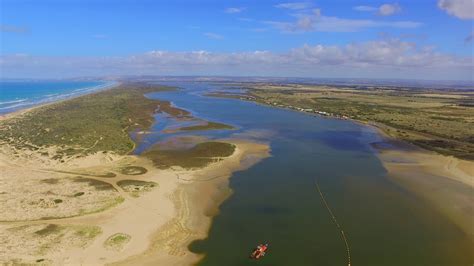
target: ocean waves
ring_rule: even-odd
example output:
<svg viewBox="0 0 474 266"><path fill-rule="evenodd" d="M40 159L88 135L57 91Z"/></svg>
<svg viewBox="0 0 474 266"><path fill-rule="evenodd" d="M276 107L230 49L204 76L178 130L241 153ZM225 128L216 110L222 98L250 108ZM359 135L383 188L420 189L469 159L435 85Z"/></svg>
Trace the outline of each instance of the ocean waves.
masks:
<svg viewBox="0 0 474 266"><path fill-rule="evenodd" d="M22 84L22 82L0 82L0 114L4 114L39 105L71 98L112 87L117 85L117 82L109 82L105 83L101 82L65 82L61 83L55 82L26 82Z"/></svg>

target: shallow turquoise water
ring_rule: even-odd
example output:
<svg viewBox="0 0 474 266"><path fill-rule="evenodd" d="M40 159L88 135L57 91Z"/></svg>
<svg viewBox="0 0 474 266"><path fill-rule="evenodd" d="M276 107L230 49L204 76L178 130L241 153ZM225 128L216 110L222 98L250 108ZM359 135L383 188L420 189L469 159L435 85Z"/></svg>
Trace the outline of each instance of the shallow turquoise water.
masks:
<svg viewBox="0 0 474 266"><path fill-rule="evenodd" d="M370 143L382 140L373 130L351 122L312 116L287 110L277 109L237 100L205 97L204 93L220 87L202 83L172 83L185 89L179 91L149 94L148 97L172 101L177 106L191 111L195 116L234 125L239 129L232 131L208 131L198 133L211 138L220 138L250 136L256 140L271 144L271 156L247 170L234 173L230 180L233 193L220 207L220 213L215 217L207 239L193 242L190 247L192 251L206 255L199 265L347 265L346 249L339 231L333 222L322 202L315 185L316 180L349 240L352 265L473 265L472 244L464 233L430 206L388 179L385 170L371 148ZM267 256L259 261L248 260L248 254L255 245L262 242L270 242L270 250ZM144 137L138 151L142 151L154 143L175 135L150 134ZM172 122L159 116L153 130L159 131Z"/></svg>

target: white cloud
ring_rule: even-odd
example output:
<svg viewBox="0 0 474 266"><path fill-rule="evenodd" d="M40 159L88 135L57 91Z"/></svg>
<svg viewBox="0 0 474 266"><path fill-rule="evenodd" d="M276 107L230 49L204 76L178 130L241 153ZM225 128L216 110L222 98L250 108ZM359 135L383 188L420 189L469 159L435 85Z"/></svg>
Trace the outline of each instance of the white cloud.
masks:
<svg viewBox="0 0 474 266"><path fill-rule="evenodd" d="M401 7L397 4L382 4L378 9L378 14L382 16L390 16L400 12L401 11Z"/></svg>
<svg viewBox="0 0 474 266"><path fill-rule="evenodd" d="M399 4L395 3L391 4L382 4L382 5L378 7L372 6L355 6L353 9L357 11L366 12L372 12L377 14L381 16L390 16L400 12L401 8Z"/></svg>
<svg viewBox="0 0 474 266"><path fill-rule="evenodd" d="M242 7L231 7L226 9L225 8L225 12L231 14L240 13L246 9Z"/></svg>
<svg viewBox="0 0 474 266"><path fill-rule="evenodd" d="M377 11L377 8L372 6L355 6L353 9L357 11L366 12L372 12Z"/></svg>
<svg viewBox="0 0 474 266"><path fill-rule="evenodd" d="M210 32L206 32L205 34L204 32L204 36L205 36L211 39L220 40L224 38L222 35Z"/></svg>
<svg viewBox="0 0 474 266"><path fill-rule="evenodd" d="M293 22L273 21L266 21L265 23L269 24L284 32L354 32L369 28L380 28L384 27L399 28L416 28L421 26L421 23L412 21L382 21L366 19L348 19L336 17L325 16L321 15L320 9L313 9L311 13L296 14L297 20Z"/></svg>
<svg viewBox="0 0 474 266"><path fill-rule="evenodd" d="M474 0L438 0L438 7L446 12L451 15L457 17L461 19L474 19Z"/></svg>
<svg viewBox="0 0 474 266"><path fill-rule="evenodd" d="M307 2L294 2L292 3L283 3L275 5L275 7L280 8L294 10L299 10L306 9L311 7L311 3Z"/></svg>
<svg viewBox="0 0 474 266"><path fill-rule="evenodd" d="M414 43L391 38L379 40L343 45L306 45L281 53L277 53L266 51L258 51L227 53L219 53L204 51L172 52L159 50L133 56L113 57L49 57L21 55L6 55L0 56L0 66L3 77L35 77L47 74L54 77L88 75L231 75L303 76L361 77L395 78L442 79L472 79L472 73L474 69L472 56L460 57L436 52L431 46L419 47Z"/></svg>

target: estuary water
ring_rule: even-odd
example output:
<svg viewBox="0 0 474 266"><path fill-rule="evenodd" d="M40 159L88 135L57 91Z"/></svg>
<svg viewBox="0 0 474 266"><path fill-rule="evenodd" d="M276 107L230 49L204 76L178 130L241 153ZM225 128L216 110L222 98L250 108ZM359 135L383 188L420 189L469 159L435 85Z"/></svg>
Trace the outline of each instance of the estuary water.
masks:
<svg viewBox="0 0 474 266"><path fill-rule="evenodd" d="M107 88L115 84L114 82L90 81L0 81L0 114L8 113L41 104L64 99L92 92L98 90Z"/></svg>
<svg viewBox="0 0 474 266"><path fill-rule="evenodd" d="M154 93L146 95L151 98L171 101L175 106L188 110L198 117L235 126L237 130L220 130L195 132L212 139L233 138L245 138L267 143L271 146L271 156L250 168L233 174L229 182L233 193L220 207L220 212L214 217L208 238L193 242L189 248L194 252L206 255L198 265L348 265L349 255L351 265L395 265L473 265L472 243L462 231L432 207L392 181L371 147L371 143L381 141L380 136L372 129L349 121L325 118L238 100L207 97L206 93L224 89L218 85L202 83L166 83L183 89L177 91ZM137 148L137 153L144 151L151 145L177 134L154 134L173 123L164 117L159 117L150 134L143 136ZM264 242L271 244L267 256L258 261L249 260L248 255L253 247ZM347 247L341 232L343 230L347 243ZM319 184L320 194L315 184Z"/></svg>

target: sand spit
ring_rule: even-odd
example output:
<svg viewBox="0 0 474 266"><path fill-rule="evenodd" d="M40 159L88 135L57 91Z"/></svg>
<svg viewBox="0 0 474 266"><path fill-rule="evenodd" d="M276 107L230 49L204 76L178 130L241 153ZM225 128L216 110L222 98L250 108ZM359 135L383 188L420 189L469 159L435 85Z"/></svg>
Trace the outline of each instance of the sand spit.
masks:
<svg viewBox="0 0 474 266"><path fill-rule="evenodd" d="M232 140L236 147L235 154L197 170L173 169L159 170L146 158L134 156L120 156L108 153L98 153L58 163L38 154L31 153L12 156L15 151L3 145L0 150L0 211L2 215L0 223L0 264L38 263L56 265L101 265L122 261L121 264L187 265L197 261L200 257L188 251L187 246L192 240L206 237L213 216L217 211L217 206L229 195L228 178L234 171L244 169L269 155L268 145Z"/></svg>
<svg viewBox="0 0 474 266"><path fill-rule="evenodd" d="M233 172L246 169L269 155L269 149L268 145L236 140L225 140L236 145L236 149L233 155L217 163L212 164L205 168L191 172L176 169L173 173L180 186L169 196L175 207L176 215L152 235L151 244L145 252L137 256L131 257L113 265L194 265L202 256L189 251L187 247L192 241L205 238L210 228L213 216L217 215L219 205L232 193L228 185L230 176Z"/></svg>
<svg viewBox="0 0 474 266"><path fill-rule="evenodd" d="M442 213L448 217L474 241L474 162L458 159L451 156L445 156L414 147L409 149L394 149L392 148L379 150L379 156L390 177L405 188L413 192L432 205Z"/></svg>

